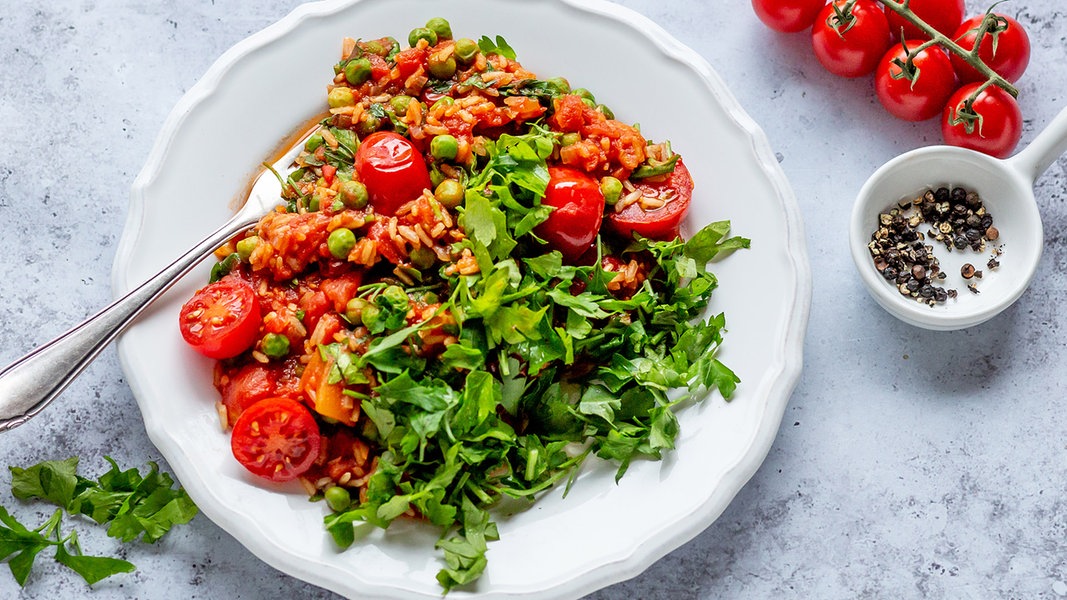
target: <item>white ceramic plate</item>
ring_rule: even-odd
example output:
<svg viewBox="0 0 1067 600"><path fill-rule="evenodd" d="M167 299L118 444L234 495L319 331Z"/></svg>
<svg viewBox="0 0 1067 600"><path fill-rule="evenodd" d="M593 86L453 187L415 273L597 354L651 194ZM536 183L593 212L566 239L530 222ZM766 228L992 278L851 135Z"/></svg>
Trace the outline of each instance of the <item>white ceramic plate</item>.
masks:
<svg viewBox="0 0 1067 600"><path fill-rule="evenodd" d="M501 540L491 545L488 571L474 588L450 593L449 598L571 598L633 576L710 525L760 465L770 447L799 372L810 298L810 274L796 202L762 132L743 111L707 63L647 19L627 9L599 0L365 0L308 4L226 52L175 107L133 188L129 217L116 260L113 285L117 294L130 289L222 223L258 166L286 136L324 109L325 89L344 36L371 38L389 34L401 39L432 16L445 16L458 36L504 35L526 67L544 77L565 76L576 86L588 87L623 120L639 122L649 137L672 140L698 182L687 231L714 220L731 218L735 233L752 238L752 247L715 266L721 285L711 309L726 312L729 332L720 358L743 379L731 404L716 396L683 409L677 451L661 462L639 462L616 486L611 465L590 465L565 500L558 489L524 512L500 519ZM310 503L297 487L278 488L253 479L233 459L215 414L210 362L192 353L179 338L176 315L182 302L207 280L206 263L174 287L120 339L119 354L151 437L203 512L266 562L294 576L356 598L440 598L434 575L440 567L433 529L413 523L398 523L386 533L376 532L346 552L337 552L322 527L323 505Z"/></svg>

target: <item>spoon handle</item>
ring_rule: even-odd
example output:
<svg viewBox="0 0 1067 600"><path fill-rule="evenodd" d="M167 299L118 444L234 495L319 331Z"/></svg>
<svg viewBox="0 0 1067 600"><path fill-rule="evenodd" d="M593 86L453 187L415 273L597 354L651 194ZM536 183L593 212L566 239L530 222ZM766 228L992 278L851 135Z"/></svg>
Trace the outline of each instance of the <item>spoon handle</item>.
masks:
<svg viewBox="0 0 1067 600"><path fill-rule="evenodd" d="M1053 162L1067 150L1067 108L1063 108L1044 130L1025 148L1009 160L1017 169L1027 177L1029 181L1033 182L1050 167Z"/></svg>
<svg viewBox="0 0 1067 600"><path fill-rule="evenodd" d="M41 411L77 377L99 353L112 340L139 314L184 274L238 232L254 224L256 219L239 214L180 257L142 284L72 329L38 348L0 371L0 432L12 429L24 423Z"/></svg>

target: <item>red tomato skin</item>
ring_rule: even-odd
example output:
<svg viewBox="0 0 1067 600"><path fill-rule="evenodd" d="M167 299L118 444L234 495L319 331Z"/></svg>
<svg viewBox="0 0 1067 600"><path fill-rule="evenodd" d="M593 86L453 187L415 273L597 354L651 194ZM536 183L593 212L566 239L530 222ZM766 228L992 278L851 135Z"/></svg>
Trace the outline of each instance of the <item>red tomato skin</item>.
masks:
<svg viewBox="0 0 1067 600"><path fill-rule="evenodd" d="M1015 99L1000 87L990 86L979 95L973 105L974 111L982 117L981 123L976 124L972 133L967 133L964 124L952 124L959 107L968 96L982 85L978 83L971 83L963 86L953 94L946 105L942 119L942 131L945 142L951 145L967 148L988 154L997 158L1005 158L1010 155L1021 137L1023 121L1021 111Z"/></svg>
<svg viewBox="0 0 1067 600"><path fill-rule="evenodd" d="M256 339L261 318L260 307L253 288L246 280L231 275L201 289L183 305L179 315L180 330L185 341L197 351L207 357L217 359L231 358L240 354L252 346Z"/></svg>
<svg viewBox="0 0 1067 600"><path fill-rule="evenodd" d="M605 201L598 182L586 173L567 167L549 167L550 180L542 204L554 208L547 220L536 227L534 233L539 237L547 241L552 248L560 251L568 263L577 260L593 243L598 235L603 218Z"/></svg>
<svg viewBox="0 0 1067 600"><path fill-rule="evenodd" d="M894 45L881 60L876 71L875 82L876 95L885 109L895 117L909 121L924 121L940 115L948 99L957 87L956 75L949 57L940 47L928 47L912 59L919 71L917 79L913 82L905 78L895 79L893 75L900 75L904 70L892 61L898 59L904 61L905 53L903 45ZM907 40L906 44L909 49L916 48L924 42L917 40Z"/></svg>
<svg viewBox="0 0 1067 600"><path fill-rule="evenodd" d="M825 4L827 0L752 0L751 4L756 15L766 26L776 31L784 33L793 33L809 29L814 22L816 17Z"/></svg>
<svg viewBox="0 0 1067 600"><path fill-rule="evenodd" d="M222 402L227 409L228 423L231 427L245 410L259 401L269 397L278 395L278 387L279 373L277 369L253 363L242 367L238 370L227 375L228 380L219 386Z"/></svg>
<svg viewBox="0 0 1067 600"><path fill-rule="evenodd" d="M609 223L613 230L626 239L632 239L634 232L646 238L658 240L672 240L679 235L680 225L687 213L690 205L694 183L689 171L680 158L672 174L664 182L650 183L637 183L634 187L652 192L657 192L667 189L673 190L677 196L660 209L649 211L644 210L637 204L633 204L616 213L612 212L608 219Z"/></svg>
<svg viewBox="0 0 1067 600"><path fill-rule="evenodd" d="M234 424L231 436L231 450L236 460L253 474L276 482L292 481L309 469L318 457L322 442L318 424L305 406L289 398L273 397L261 400L244 411Z"/></svg>
<svg viewBox="0 0 1067 600"><path fill-rule="evenodd" d="M946 36L951 35L962 22L965 12L965 0L910 0L909 7L919 18ZM891 34L894 39L898 39L903 28L904 39L930 40L930 37L890 8L884 8Z"/></svg>
<svg viewBox="0 0 1067 600"><path fill-rule="evenodd" d="M395 215L400 206L416 198L426 189L432 189L429 173L422 156L408 139L392 131L379 131L364 138L356 153L355 170L360 181L367 187L371 205L380 214Z"/></svg>
<svg viewBox="0 0 1067 600"><path fill-rule="evenodd" d="M836 0L824 7L816 18L812 31L812 44L814 53L821 64L830 72L841 77L854 78L866 75L873 71L889 46L890 40L888 22L879 5L873 0L858 0L851 10L855 20L851 28L839 32L828 23L834 15L833 6L843 7L848 0Z"/></svg>
<svg viewBox="0 0 1067 600"><path fill-rule="evenodd" d="M1007 20L1008 28L998 34L996 52L994 52L992 36L988 35L983 39L979 52L981 60L1007 81L1014 83L1023 75L1029 63L1031 48L1029 37L1024 28L1017 20L1005 15L997 15ZM962 48L969 51L973 49L977 32L985 15L978 15L963 22L956 31L954 38ZM952 62L961 81L965 83L986 81L986 77L968 64L960 57L953 53Z"/></svg>

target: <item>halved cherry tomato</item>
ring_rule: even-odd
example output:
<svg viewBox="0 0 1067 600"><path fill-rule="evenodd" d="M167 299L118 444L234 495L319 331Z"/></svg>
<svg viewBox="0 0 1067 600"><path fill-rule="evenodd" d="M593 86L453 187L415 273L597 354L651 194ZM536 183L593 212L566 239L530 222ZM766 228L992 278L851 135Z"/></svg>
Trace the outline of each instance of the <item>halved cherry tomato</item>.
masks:
<svg viewBox="0 0 1067 600"><path fill-rule="evenodd" d="M426 189L432 189L429 173L422 156L408 139L394 132L388 131L379 131L364 138L356 153L355 160L355 169L359 179L367 188L371 204L377 213L388 215L394 215L400 206L416 198Z"/></svg>
<svg viewBox="0 0 1067 600"><path fill-rule="evenodd" d="M949 36L955 31L963 19L965 12L965 5L964 0L910 0L909 8L916 16L944 35ZM905 39L930 40L929 36L892 9L885 7L884 11L889 24L890 32L894 39L898 39L903 29Z"/></svg>
<svg viewBox="0 0 1067 600"><path fill-rule="evenodd" d="M237 356L252 346L256 338L260 322L260 308L253 287L245 280L231 275L201 289L181 308L179 322L182 337L196 350L209 358L222 359Z"/></svg>
<svg viewBox="0 0 1067 600"><path fill-rule="evenodd" d="M846 21L838 18L835 8L842 11L849 5L849 0L835 0L822 9L816 18L812 30L812 47L817 59L828 71L842 77L855 78L872 72L890 45L889 25L880 5L873 0L856 0L849 12L850 18Z"/></svg>
<svg viewBox="0 0 1067 600"><path fill-rule="evenodd" d="M549 167L550 180L542 204L554 208L547 220L536 227L534 233L549 243L552 248L560 251L568 262L572 262L581 256L592 245L598 234L602 223L605 201L598 182L585 173L568 167Z"/></svg>
<svg viewBox="0 0 1067 600"><path fill-rule="evenodd" d="M882 59L876 71L875 82L876 95L883 106L890 114L907 121L921 121L930 119L940 114L948 99L955 90L957 81L951 61L945 52L938 46L927 47L915 54L914 50L924 43L918 40L908 40L891 48ZM904 43L913 55L912 62L915 69L914 81L906 77L900 64L907 64Z"/></svg>
<svg viewBox="0 0 1067 600"><path fill-rule="evenodd" d="M670 175L656 181L644 181L635 183L635 188L641 191L644 196L662 198L668 200L662 207L650 210L643 208L639 202L628 205L619 212L612 212L609 217L609 222L613 229L626 239L632 239L634 233L656 240L671 240L678 236L681 223L689 209L694 185L691 175L681 159L679 159Z"/></svg>
<svg viewBox="0 0 1067 600"><path fill-rule="evenodd" d="M1031 47L1029 38L1024 28L1017 20L1005 15L996 14L997 23L983 39L978 53L981 60L1003 78L1013 83L1023 75L1029 63ZM977 33L986 14L975 16L963 22L956 31L954 38L961 47L968 51L973 50ZM980 73L958 56L953 53L952 62L961 81L966 83L986 81L986 76Z"/></svg>
<svg viewBox="0 0 1067 600"><path fill-rule="evenodd" d="M308 409L298 402L287 398L277 397L261 400L244 411L234 425L231 440L231 449L238 462L255 475L278 482L291 481L307 471L318 457L322 441L318 425Z"/></svg>

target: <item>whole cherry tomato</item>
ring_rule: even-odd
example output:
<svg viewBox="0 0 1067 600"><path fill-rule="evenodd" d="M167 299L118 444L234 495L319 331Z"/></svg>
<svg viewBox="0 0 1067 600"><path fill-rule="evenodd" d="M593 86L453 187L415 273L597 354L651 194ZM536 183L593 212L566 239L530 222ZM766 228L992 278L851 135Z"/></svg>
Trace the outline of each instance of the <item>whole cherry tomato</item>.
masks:
<svg viewBox="0 0 1067 600"><path fill-rule="evenodd" d="M965 5L964 0L910 0L909 8L916 16L938 31L949 37L957 28L963 19L965 12ZM903 29L903 39L912 39L927 40L931 38L917 27L909 22L896 12L886 6L884 10L888 20L891 35L898 40Z"/></svg>
<svg viewBox="0 0 1067 600"><path fill-rule="evenodd" d="M400 206L416 198L426 189L433 189L425 160L408 139L392 131L381 131L371 134L362 140L355 157L355 171L368 190L370 202L376 212L386 215L394 215Z"/></svg>
<svg viewBox="0 0 1067 600"><path fill-rule="evenodd" d="M554 207L547 219L535 228L534 233L549 243L552 248L560 251L568 262L573 262L589 249L598 235L602 223L605 204L604 196L597 181L584 172L568 167L549 167L550 178L542 205Z"/></svg>
<svg viewBox="0 0 1067 600"><path fill-rule="evenodd" d="M948 99L956 89L957 81L951 61L945 52L938 46L932 46L915 53L914 49L918 48L923 42L918 40L909 40L890 49L882 59L876 71L875 82L876 95L883 106L890 114L907 121L922 121L935 117L941 113ZM905 75L908 51L913 53L910 72L913 78Z"/></svg>
<svg viewBox="0 0 1067 600"><path fill-rule="evenodd" d="M963 86L950 98L945 108L942 119L942 132L946 144L972 149L999 158L1005 158L1012 152L1021 137L1022 129L1022 115L1016 100L1007 92L998 86L991 86L982 91L972 103L972 118L968 119L965 104L966 99L983 85L978 83L972 83Z"/></svg>
<svg viewBox="0 0 1067 600"><path fill-rule="evenodd" d="M982 41L979 51L979 57L984 63L1009 82L1015 82L1024 74L1030 58L1030 40L1023 26L1017 20L1005 15L995 14L991 16L995 21ZM977 33L986 15L978 15L963 22L955 32L954 38L962 48L969 51L973 49ZM960 57L953 54L952 62L961 81L966 82L983 82L988 78L976 70Z"/></svg>
<svg viewBox="0 0 1067 600"><path fill-rule="evenodd" d="M846 14L845 10L848 0L835 0L820 11L812 28L812 42L814 53L821 64L830 72L843 77L859 77L872 72L890 45L889 27L885 15L879 5L873 0L857 0Z"/></svg>
<svg viewBox="0 0 1067 600"><path fill-rule="evenodd" d="M179 316L180 331L185 341L202 354L210 358L221 359L234 357L251 347L255 341L260 323L260 307L251 284L241 278L231 275L200 289L181 309Z"/></svg>
<svg viewBox="0 0 1067 600"><path fill-rule="evenodd" d="M787 33L798 32L810 28L814 21L816 16L826 3L826 0L752 0L752 6L757 17L767 26L776 31Z"/></svg>
<svg viewBox="0 0 1067 600"><path fill-rule="evenodd" d="M680 158L670 175L656 181L647 180L635 183L635 189L641 191L643 196L660 198L667 201L663 206L655 209L645 209L639 202L628 205L620 211L610 213L609 220L612 229L627 239L632 239L634 233L656 240L671 240L678 236L681 223L689 209L694 184L691 175Z"/></svg>
<svg viewBox="0 0 1067 600"><path fill-rule="evenodd" d="M255 475L278 482L291 481L307 471L318 457L322 441L317 422L305 406L291 399L282 397L273 397L258 401L243 412L234 424L231 436L231 450L238 462Z"/></svg>

